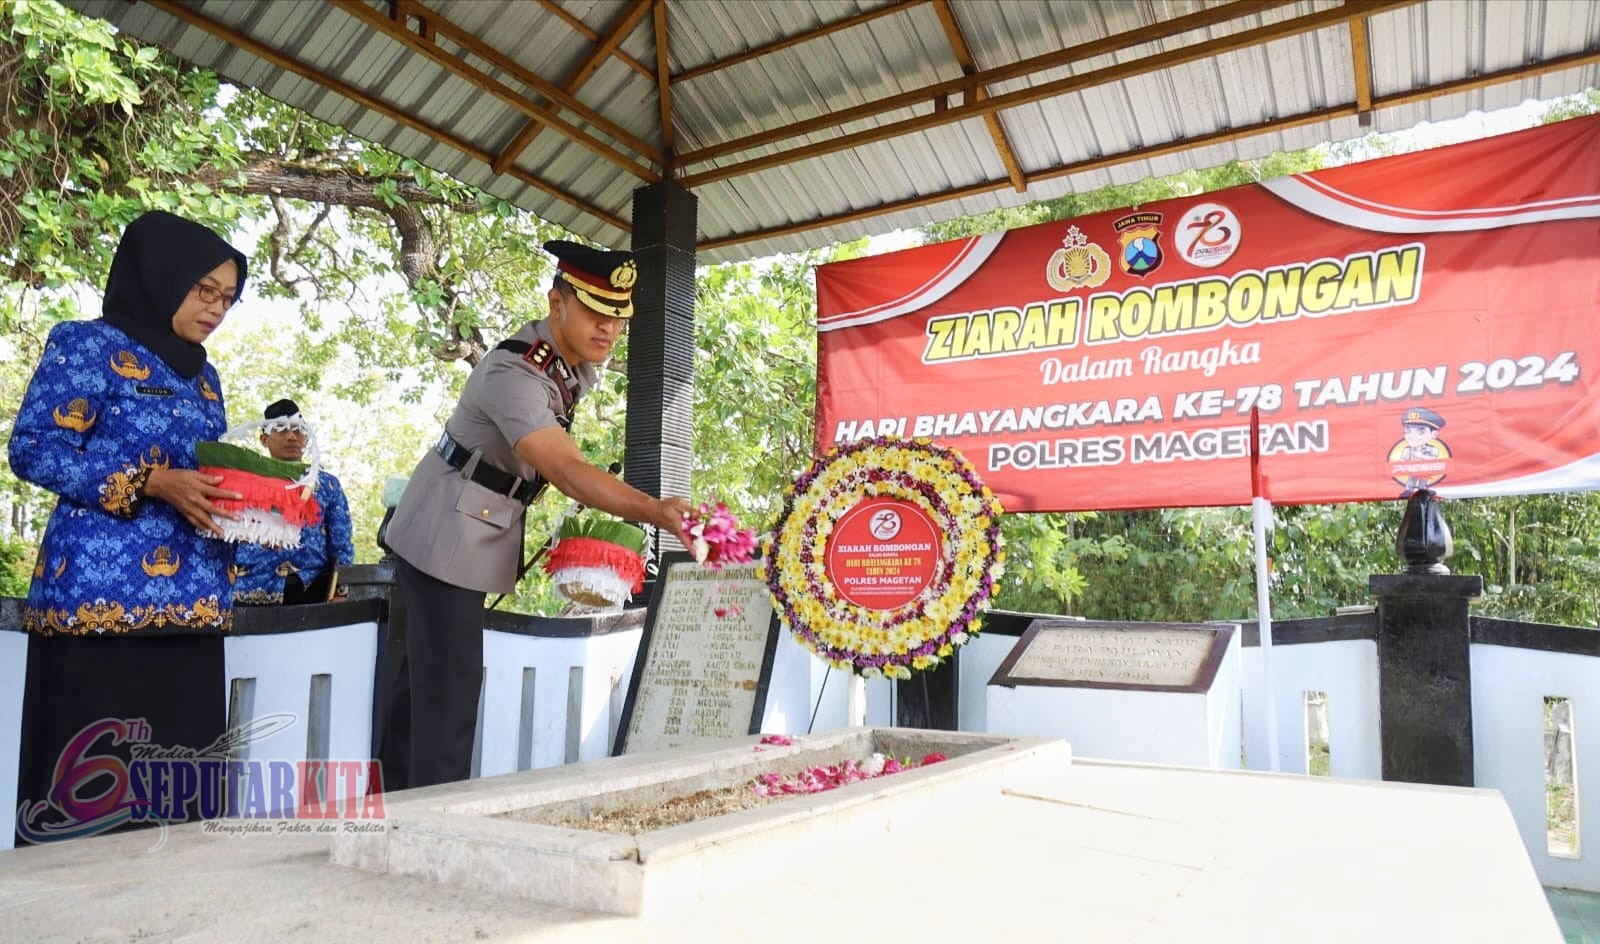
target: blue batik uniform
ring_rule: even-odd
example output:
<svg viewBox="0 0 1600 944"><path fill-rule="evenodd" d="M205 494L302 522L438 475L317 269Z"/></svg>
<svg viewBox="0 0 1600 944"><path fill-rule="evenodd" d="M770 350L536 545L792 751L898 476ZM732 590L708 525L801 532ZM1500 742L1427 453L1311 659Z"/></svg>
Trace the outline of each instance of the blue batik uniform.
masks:
<svg viewBox="0 0 1600 944"><path fill-rule="evenodd" d="M23 400L9 445L9 461L16 475L59 496L41 545L23 617L24 629L45 634L146 633L230 628L232 611L229 575L234 546L202 535L176 509L162 501L145 501L139 492L153 467L196 468L195 443L219 438L226 429L224 404L216 370L208 363L188 380L149 349L106 321L73 321L56 325Z"/></svg>
<svg viewBox="0 0 1600 944"><path fill-rule="evenodd" d="M324 516L320 527L302 527L300 547L293 549L276 549L248 543L238 545L235 570L234 601L241 604L275 604L284 602L285 578L296 574L304 585L309 585L331 566L346 567L354 562L351 520L345 495L338 478L321 471L314 493Z"/></svg>

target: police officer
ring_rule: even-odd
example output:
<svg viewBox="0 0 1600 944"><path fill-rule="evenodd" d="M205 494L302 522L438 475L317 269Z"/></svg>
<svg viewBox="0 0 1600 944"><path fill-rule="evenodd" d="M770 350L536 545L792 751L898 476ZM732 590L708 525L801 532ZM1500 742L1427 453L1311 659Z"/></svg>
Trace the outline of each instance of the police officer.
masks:
<svg viewBox="0 0 1600 944"><path fill-rule="evenodd" d="M549 318L531 322L487 354L474 369L440 439L414 470L386 531L386 544L396 557L396 594L405 641L403 658L386 668L383 751L386 790L468 779L482 671L482 617L486 594L514 591L521 556L525 509L547 482L575 501L627 520L657 525L688 545L683 519L692 506L684 497L653 498L587 461L567 432L578 399L598 381L594 365L605 362L633 313L631 292L638 273L632 253L600 250L563 240L543 245L559 261L549 296Z"/></svg>

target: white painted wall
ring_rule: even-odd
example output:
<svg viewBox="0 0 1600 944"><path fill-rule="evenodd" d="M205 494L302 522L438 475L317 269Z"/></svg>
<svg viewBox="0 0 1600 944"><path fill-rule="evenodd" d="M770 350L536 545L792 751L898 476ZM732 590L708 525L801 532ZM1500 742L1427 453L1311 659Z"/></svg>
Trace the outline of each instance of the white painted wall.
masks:
<svg viewBox="0 0 1600 944"><path fill-rule="evenodd" d="M1544 885L1600 892L1600 657L1477 644L1470 650L1474 752L1474 779L1477 786L1499 789L1509 806L1540 880ZM1573 711L1574 772L1578 796L1578 857L1554 856L1547 851L1543 700L1547 695L1570 698Z"/></svg>
<svg viewBox="0 0 1600 944"><path fill-rule="evenodd" d="M27 633L0 631L0 810L7 814L4 818L5 825L0 826L0 850L12 849L15 840L13 820L20 802L17 793L18 764L20 747L21 717L27 658Z"/></svg>
<svg viewBox="0 0 1600 944"><path fill-rule="evenodd" d="M1326 692L1329 731L1330 775L1343 778L1381 779L1381 753L1379 711L1377 645L1372 640L1346 640L1303 644L1272 646L1272 659L1279 740L1279 772L1303 774L1307 772L1307 742L1304 692ZM1244 741L1247 768L1268 771L1267 701L1264 696L1262 649L1253 645L1242 650Z"/></svg>
<svg viewBox="0 0 1600 944"><path fill-rule="evenodd" d="M371 758L372 711L378 623L369 621L349 625L282 634L228 636L224 642L227 697L235 679L254 679L253 708L245 723L277 714L295 715L296 722L273 736L249 744L242 753L242 759L299 761L307 758L307 727L313 675L331 675L328 759L364 761ZM358 793L365 790L364 775L356 787Z"/></svg>
<svg viewBox="0 0 1600 944"><path fill-rule="evenodd" d="M519 758L523 681L527 669L533 669L534 704L530 734L532 741L531 770L567 763L568 704L578 705L577 761L587 761L609 756L643 629L634 629L596 636L548 637L484 630L485 682L483 692L482 728L479 733L480 777L517 771ZM573 669L581 669L579 690L572 690Z"/></svg>

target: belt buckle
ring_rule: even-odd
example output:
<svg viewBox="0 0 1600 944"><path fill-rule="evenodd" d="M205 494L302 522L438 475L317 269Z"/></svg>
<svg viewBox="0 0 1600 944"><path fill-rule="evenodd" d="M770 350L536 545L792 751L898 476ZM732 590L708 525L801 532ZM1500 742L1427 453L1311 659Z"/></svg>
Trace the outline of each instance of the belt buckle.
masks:
<svg viewBox="0 0 1600 944"><path fill-rule="evenodd" d="M434 448L438 452L443 456L447 458L453 444L453 439L447 431L443 431Z"/></svg>

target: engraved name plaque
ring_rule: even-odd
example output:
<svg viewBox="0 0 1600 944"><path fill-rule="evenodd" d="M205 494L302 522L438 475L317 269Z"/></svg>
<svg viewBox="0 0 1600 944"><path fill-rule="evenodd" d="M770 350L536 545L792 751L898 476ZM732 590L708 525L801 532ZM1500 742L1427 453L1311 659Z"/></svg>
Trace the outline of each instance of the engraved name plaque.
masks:
<svg viewBox="0 0 1600 944"><path fill-rule="evenodd" d="M1208 690L1235 628L1229 624L1125 623L1085 621L1039 621L1029 627L991 679L990 684L1008 687L1031 685L1193 692Z"/></svg>
<svg viewBox="0 0 1600 944"><path fill-rule="evenodd" d="M759 733L779 634L771 600L756 563L713 569L694 563L687 553L666 554L656 581L617 736L614 754L635 753Z"/></svg>

